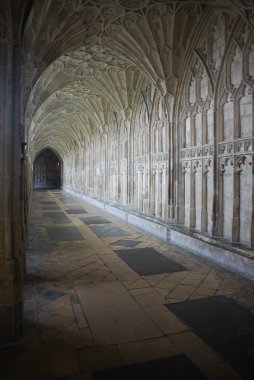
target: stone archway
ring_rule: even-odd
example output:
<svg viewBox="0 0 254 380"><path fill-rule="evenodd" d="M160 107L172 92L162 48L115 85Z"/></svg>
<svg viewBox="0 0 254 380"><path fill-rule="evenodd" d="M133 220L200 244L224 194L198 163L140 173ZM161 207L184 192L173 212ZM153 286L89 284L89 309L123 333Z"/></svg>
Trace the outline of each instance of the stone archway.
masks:
<svg viewBox="0 0 254 380"><path fill-rule="evenodd" d="M62 169L61 161L55 152L50 149L45 149L37 155L33 165L33 185L34 189L56 189L61 187L61 167Z"/></svg>

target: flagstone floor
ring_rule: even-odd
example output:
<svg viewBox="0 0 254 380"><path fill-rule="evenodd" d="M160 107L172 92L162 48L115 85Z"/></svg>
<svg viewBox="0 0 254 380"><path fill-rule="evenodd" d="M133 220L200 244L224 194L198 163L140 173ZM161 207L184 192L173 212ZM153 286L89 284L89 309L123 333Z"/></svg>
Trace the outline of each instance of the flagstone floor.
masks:
<svg viewBox="0 0 254 380"><path fill-rule="evenodd" d="M29 244L27 252L27 272L25 281L24 330L24 345L18 350L1 354L0 365L0 380L43 380L140 379L212 379L254 379L254 283L203 260L139 230L61 191L34 191L30 225Z"/></svg>

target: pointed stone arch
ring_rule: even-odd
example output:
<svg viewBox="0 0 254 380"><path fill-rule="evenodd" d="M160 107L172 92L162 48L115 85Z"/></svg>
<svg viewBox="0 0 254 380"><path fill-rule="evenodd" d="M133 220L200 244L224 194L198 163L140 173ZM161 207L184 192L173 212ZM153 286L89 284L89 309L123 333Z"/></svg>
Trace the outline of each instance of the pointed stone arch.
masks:
<svg viewBox="0 0 254 380"><path fill-rule="evenodd" d="M56 189L61 188L62 184L62 171L63 165L62 160L58 153L54 149L47 147L39 152L35 158L33 164L33 185L34 189Z"/></svg>

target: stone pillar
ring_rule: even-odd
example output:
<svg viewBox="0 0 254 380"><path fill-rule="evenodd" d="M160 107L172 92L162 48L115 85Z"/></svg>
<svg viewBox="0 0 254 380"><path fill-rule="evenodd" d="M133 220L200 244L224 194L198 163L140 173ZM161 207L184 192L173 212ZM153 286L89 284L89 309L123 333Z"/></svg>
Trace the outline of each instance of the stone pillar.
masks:
<svg viewBox="0 0 254 380"><path fill-rule="evenodd" d="M167 188L166 183L167 185L166 176L166 165L164 164L162 164L161 172L162 188L162 211L161 215L163 219L166 219L167 217Z"/></svg>
<svg viewBox="0 0 254 380"><path fill-rule="evenodd" d="M145 212L146 196L146 169L144 165L142 168L142 211Z"/></svg>
<svg viewBox="0 0 254 380"><path fill-rule="evenodd" d="M162 212L162 171L160 167L159 166L157 170L156 187L156 195L155 214L160 217Z"/></svg>
<svg viewBox="0 0 254 380"><path fill-rule="evenodd" d="M174 123L169 123L168 127L169 129L169 159L168 163L169 165L168 194L169 216L168 214L169 220L174 221L177 216L175 211L176 203L177 203L176 198L178 190L178 187L176 190L175 186L177 186L178 181L176 168L178 164L178 150L177 131L176 124Z"/></svg>
<svg viewBox="0 0 254 380"><path fill-rule="evenodd" d="M122 191L121 195L122 205L125 206L127 205L127 169L126 171L127 164L126 159L123 159L121 163L121 187Z"/></svg>
<svg viewBox="0 0 254 380"><path fill-rule="evenodd" d="M139 167L137 169L137 200L138 210L141 211L142 211L142 169L143 168Z"/></svg>
<svg viewBox="0 0 254 380"><path fill-rule="evenodd" d="M208 219L208 215L207 208L208 204L207 199L207 174L209 170L209 168L208 170L209 165L208 161L204 161L206 162L203 162L202 184L202 202L201 221L201 228L202 232L206 232L207 231Z"/></svg>
<svg viewBox="0 0 254 380"><path fill-rule="evenodd" d="M148 189L149 183L149 173L147 165L144 170L144 178L143 195L143 210L147 215L149 212L149 193L148 195L149 191Z"/></svg>
<svg viewBox="0 0 254 380"><path fill-rule="evenodd" d="M194 228L196 223L196 218L195 211L196 213L195 206L195 183L197 170L196 165L196 163L192 162L191 166L190 185L190 208L189 213L190 211L189 226L190 228Z"/></svg>
<svg viewBox="0 0 254 380"><path fill-rule="evenodd" d="M218 178L218 204L217 223L217 231L216 231L219 236L221 236L223 235L224 215L224 203L223 199L224 189L224 178L225 168L225 164L223 159L221 159L219 165L218 169L219 173Z"/></svg>
<svg viewBox="0 0 254 380"><path fill-rule="evenodd" d="M156 165L153 165L153 166L150 172L150 188L149 205L149 213L150 215L154 215L155 213L155 199L156 187L155 189L156 183L156 172L157 170Z"/></svg>
<svg viewBox="0 0 254 380"><path fill-rule="evenodd" d="M186 169L188 165L188 162L184 161L182 163L181 173L180 171L181 177L181 179L179 187L179 206L178 204L179 210L179 222L180 224L184 224L185 222L185 181Z"/></svg>
<svg viewBox="0 0 254 380"><path fill-rule="evenodd" d="M237 242L239 241L240 229L240 174L241 170L239 166L235 168L234 175L234 182L233 186L234 186L233 192L234 196L233 205L233 211L232 230L232 240L233 242Z"/></svg>
<svg viewBox="0 0 254 380"><path fill-rule="evenodd" d="M11 15L6 19L10 5L5 3L1 19L3 23L0 27L0 129L0 233L0 347L14 345L22 338L23 304L23 265L24 241L21 236L20 215L20 177L21 173L20 168L22 158L20 132L19 128L20 118L20 70L21 66L20 49L17 43L13 38L11 28ZM0 5L0 14L2 10Z"/></svg>

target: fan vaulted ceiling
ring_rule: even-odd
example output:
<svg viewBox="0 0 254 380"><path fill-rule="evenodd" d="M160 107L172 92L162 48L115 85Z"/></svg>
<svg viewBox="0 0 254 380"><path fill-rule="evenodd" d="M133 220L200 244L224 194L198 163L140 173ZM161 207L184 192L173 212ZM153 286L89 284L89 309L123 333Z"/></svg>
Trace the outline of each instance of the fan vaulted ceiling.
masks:
<svg viewBox="0 0 254 380"><path fill-rule="evenodd" d="M251 23L251 12L254 4L250 1L213 1L115 0L97 0L92 1L78 0L56 0L52 1L36 1L28 20L24 36L25 53L23 71L23 100L25 107L24 122L31 160L44 148L51 148L64 157L70 151L79 147L95 133L107 134L113 124L120 125L121 120L130 119L139 95L149 82L153 83L164 98L168 95L174 96L181 71L181 64L188 51L188 45L211 13L211 6L222 12L231 12L232 7L239 12Z"/></svg>

